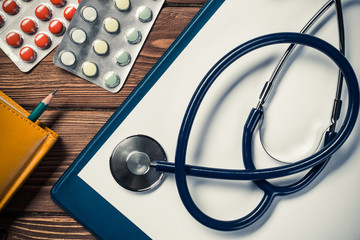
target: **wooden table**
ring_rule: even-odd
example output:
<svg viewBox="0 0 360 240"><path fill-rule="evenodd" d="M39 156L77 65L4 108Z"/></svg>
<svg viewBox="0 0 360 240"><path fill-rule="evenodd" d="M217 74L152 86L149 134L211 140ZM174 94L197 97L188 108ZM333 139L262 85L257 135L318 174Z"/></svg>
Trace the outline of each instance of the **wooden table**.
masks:
<svg viewBox="0 0 360 240"><path fill-rule="evenodd" d="M58 91L50 106L40 119L43 123L59 134L60 138L30 177L14 197L0 216L0 240L9 239L95 239L92 235L61 209L51 200L49 192L53 185L102 126L156 62L202 6L206 0L166 0L166 1L122 90L116 94L110 93L54 65L52 61L55 51L53 51L29 73L22 73L0 49L0 89L29 111L32 111L42 98L58 87Z"/></svg>

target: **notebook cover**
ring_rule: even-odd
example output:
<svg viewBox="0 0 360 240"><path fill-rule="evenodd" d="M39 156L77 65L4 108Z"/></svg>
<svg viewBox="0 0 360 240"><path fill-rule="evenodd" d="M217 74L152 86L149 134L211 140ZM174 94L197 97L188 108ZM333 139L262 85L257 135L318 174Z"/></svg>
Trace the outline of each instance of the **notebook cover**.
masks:
<svg viewBox="0 0 360 240"><path fill-rule="evenodd" d="M58 135L47 127L42 127L43 124L38 120L35 124L26 117L30 114L28 112L1 91L0 92L0 154L1 158L0 165L0 211L1 211L29 176L52 146L56 142Z"/></svg>

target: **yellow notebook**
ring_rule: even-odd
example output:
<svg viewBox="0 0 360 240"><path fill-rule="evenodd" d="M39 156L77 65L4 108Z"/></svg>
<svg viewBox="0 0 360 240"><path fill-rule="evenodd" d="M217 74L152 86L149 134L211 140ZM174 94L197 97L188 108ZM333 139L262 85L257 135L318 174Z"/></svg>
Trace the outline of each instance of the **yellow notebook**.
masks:
<svg viewBox="0 0 360 240"><path fill-rule="evenodd" d="M29 113L0 90L0 212L2 211L6 204L25 181L51 147L56 142L58 135L50 129L46 127L39 121L33 122L26 118L29 114Z"/></svg>

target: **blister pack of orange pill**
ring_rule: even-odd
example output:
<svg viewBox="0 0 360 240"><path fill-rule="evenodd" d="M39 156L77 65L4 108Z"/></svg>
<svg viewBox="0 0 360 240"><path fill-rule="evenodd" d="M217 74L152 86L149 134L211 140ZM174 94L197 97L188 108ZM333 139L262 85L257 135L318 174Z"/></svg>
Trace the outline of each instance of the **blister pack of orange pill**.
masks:
<svg viewBox="0 0 360 240"><path fill-rule="evenodd" d="M0 10L0 47L16 65L22 72L28 72L35 66L59 44L75 13L80 0L2 0Z"/></svg>

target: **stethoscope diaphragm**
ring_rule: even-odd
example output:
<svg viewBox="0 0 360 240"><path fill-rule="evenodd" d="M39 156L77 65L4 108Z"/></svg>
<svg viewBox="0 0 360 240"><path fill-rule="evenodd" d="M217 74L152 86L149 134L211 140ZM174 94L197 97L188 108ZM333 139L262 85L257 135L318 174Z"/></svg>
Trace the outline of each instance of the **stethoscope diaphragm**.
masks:
<svg viewBox="0 0 360 240"><path fill-rule="evenodd" d="M114 149L110 158L110 170L115 180L123 187L129 190L138 192L148 190L157 186L161 181L164 175L164 172L159 172L150 166L154 161L167 161L165 153L162 147L153 139L144 135L134 135L122 140Z"/></svg>

